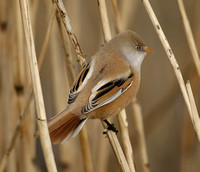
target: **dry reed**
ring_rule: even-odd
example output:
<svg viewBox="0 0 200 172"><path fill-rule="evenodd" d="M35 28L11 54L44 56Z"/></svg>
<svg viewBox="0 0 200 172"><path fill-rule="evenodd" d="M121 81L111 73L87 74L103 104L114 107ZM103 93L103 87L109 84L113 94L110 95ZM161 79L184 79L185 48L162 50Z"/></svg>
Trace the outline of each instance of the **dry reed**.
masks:
<svg viewBox="0 0 200 172"><path fill-rule="evenodd" d="M150 18L157 33L163 46L168 57L170 61L174 71L180 87L182 93L188 110L192 121L196 121L192 118L194 117L192 113L195 112L196 112L196 106L195 102L194 101L192 105L190 101L194 99L193 96L193 94L190 94L191 97L188 95L181 71L174 54L171 48L163 31L151 6L148 0L144 0L142 1L147 12ZM196 130L199 129L199 122L197 121L198 122L194 124L194 128L198 136L199 139L200 137L200 130ZM195 109L191 109L194 108L195 108ZM197 113L198 115L198 112Z"/></svg>
<svg viewBox="0 0 200 172"><path fill-rule="evenodd" d="M187 81L186 86L189 98L189 99L191 106L191 110L192 112L190 113L190 117L195 130L199 141L200 143L200 119L198 113L198 112L194 98L191 86L189 81Z"/></svg>
<svg viewBox="0 0 200 172"><path fill-rule="evenodd" d="M136 138L138 142L138 149L140 154L140 158L141 168L143 172L149 172L150 170L150 166L148 158L146 144L144 130L143 120L141 107L137 102L135 98L131 104L133 112L133 124L137 134Z"/></svg>
<svg viewBox="0 0 200 172"><path fill-rule="evenodd" d="M56 6L57 5L53 4L51 12L49 21L46 33L45 38L43 45L41 49L42 50L39 55L38 66L40 70L42 64L45 57L46 50L48 45L49 40L52 27L54 19L56 12Z"/></svg>
<svg viewBox="0 0 200 172"><path fill-rule="evenodd" d="M148 159L147 152L145 137L144 131L143 120L141 109L141 108L138 102L137 102L135 98L134 101L131 102L131 107L133 112L134 122L134 128L137 132L138 133L136 137L139 143L139 147L138 148L141 159L140 160L141 168L143 172L147 172L150 171L149 167L149 163ZM121 21L119 12L116 0L112 0L113 9L114 9L115 22L116 32L119 33L123 31L122 23ZM132 170L133 168L133 160L132 147L131 147L127 150L126 148L125 151L126 157L129 163L129 166L132 166ZM127 139L123 139L123 134L122 134L122 138L124 146L124 147L131 146L130 142L129 137ZM125 138L128 133L128 122L126 128L125 126L125 122L122 122L118 121L120 122L120 126L124 125L124 127L125 127L127 132L126 131ZM127 119L126 114L124 114L124 118ZM122 130L122 133L123 133L124 130ZM123 115L123 112L122 113ZM127 144L124 144L125 143Z"/></svg>
<svg viewBox="0 0 200 172"><path fill-rule="evenodd" d="M166 117L166 113L165 112L175 103L176 97L177 97L179 93L178 91L179 89L176 82L175 81L165 93L162 97L160 101L156 104L156 106L149 111L149 113L144 119L145 132L147 135L148 136L165 118ZM195 68L192 68L190 64L189 66L188 66L184 69L183 74L186 78L190 78L192 80L196 78L197 76L195 73ZM159 115L162 114L164 115Z"/></svg>
<svg viewBox="0 0 200 172"><path fill-rule="evenodd" d="M7 164L8 160L8 159L13 148L15 146L16 140L20 133L23 123L28 111L31 101L33 97L33 92L31 84L29 84L28 89L29 87L29 92L27 93L27 97L25 101L25 104L20 116L20 120L15 129L11 140L1 161L0 167L0 171L4 171L4 170ZM55 15L55 11L53 8L52 11L49 21L47 34L45 36L45 40L42 47L38 60L38 66L39 70L40 70L45 56L47 44L49 40L49 36L51 31L53 20L54 17L53 14Z"/></svg>
<svg viewBox="0 0 200 172"><path fill-rule="evenodd" d="M134 158L132 157L134 157L131 143L129 135L128 126L128 121L127 117L126 112L127 111L123 110L122 110L119 115L118 113L118 118L120 129L121 135L123 147L124 149L124 153L128 164L130 169L130 171L136 171L135 168L134 162Z"/></svg>
<svg viewBox="0 0 200 172"><path fill-rule="evenodd" d="M107 135L113 150L118 161L118 163L122 171L129 172L130 170L130 169L128 165L127 161L124 155L123 151L119 142L117 138L116 133L112 132L114 131L109 131L109 129L106 133ZM105 129L106 127L107 129L107 126L102 120L102 123Z"/></svg>
<svg viewBox="0 0 200 172"><path fill-rule="evenodd" d="M83 66L86 64L86 60L84 59L83 54L79 45L77 41L76 35L75 34L71 26L71 23L66 10L62 0L57 0L56 3L58 7L62 20L65 26L67 32L70 38L72 44L76 53L78 59L82 67Z"/></svg>
<svg viewBox="0 0 200 172"><path fill-rule="evenodd" d="M127 159L127 162L125 162L119 165L122 165L121 169L126 169L123 167L126 167L126 163L128 163L130 170L134 172L135 170L135 168L133 160L132 148L129 136L128 127L128 125L126 121L127 116L125 110L123 110L119 115L118 119L119 119L120 126L122 137L122 141L124 146L126 159ZM108 19L108 14L107 12L105 0L98 0L98 3L101 17L102 25L104 36L105 43L111 39L111 32ZM118 156L119 156L120 154L121 158L125 159L123 157L124 155L120 152L118 151L114 153L120 153ZM113 147L114 146L113 143L114 140L112 142L110 137L109 139L111 143ZM121 149L119 146L117 149ZM117 139L117 138L115 139L116 141ZM113 150L116 151L116 149ZM113 137L115 136L114 134ZM119 158L118 161L119 163ZM117 9L116 7L115 9ZM116 6L116 3L115 4Z"/></svg>
<svg viewBox="0 0 200 172"><path fill-rule="evenodd" d="M184 109L184 122L182 127L181 140L181 152L180 167L180 171L183 172L191 171L195 171L195 161L193 156L193 152L195 152L196 146L196 145L198 142L196 135L196 134L193 128L193 124L191 122L190 118L187 113L187 109L185 107ZM197 96L199 93L199 77L196 73L195 68L192 69L194 70L196 75L192 78L190 77L193 84L193 91ZM197 98L197 104L199 104L199 100Z"/></svg>
<svg viewBox="0 0 200 172"><path fill-rule="evenodd" d="M184 26L186 36L188 43L188 45L192 54L193 59L196 67L197 72L200 78L200 60L196 45L194 39L193 35L189 22L185 9L183 2L183 0L177 0L179 8L182 18L182 19Z"/></svg>
<svg viewBox="0 0 200 172"><path fill-rule="evenodd" d="M5 154L4 154L0 164L0 172L6 171L5 170L6 166L8 162L9 157L12 150L15 145L16 140L20 133L23 122L25 118L28 113L27 113L29 108L30 102L31 104L32 96L33 94L32 89L30 89L26 100L25 108L22 113L21 116L20 120L15 129L15 131L10 142L9 143L7 148Z"/></svg>
<svg viewBox="0 0 200 172"><path fill-rule="evenodd" d="M52 149L48 130L46 118L46 114L44 104L41 86L37 61L34 43L33 39L33 35L30 21L30 17L28 3L26 0L20 0L21 13L22 17L23 24L25 37L28 54L28 58L31 72L31 76L32 80L33 88L34 95L36 107L38 117L37 118L40 136L41 142L42 147L46 164L48 171L57 171L57 167L56 166Z"/></svg>
<svg viewBox="0 0 200 172"><path fill-rule="evenodd" d="M56 3L62 20L64 25L65 25L66 30L70 38L71 42L73 46L80 64L83 68L84 65L86 65L86 61L83 56L81 49L78 43L77 39L73 30L71 26L71 23L64 5L62 1L63 0L58 0ZM79 132L80 137L82 152L84 163L84 167L86 171L91 172L93 171L93 168L91 154L88 138L87 133L87 129L86 131L85 125L80 132L80 134ZM72 73L73 71L69 72Z"/></svg>
<svg viewBox="0 0 200 172"><path fill-rule="evenodd" d="M172 170L177 171L179 168L182 172L190 170L192 172L199 169L198 161L199 157L198 151L199 145L194 130L200 140L200 121L197 110L199 107L199 58L197 52L198 38L198 6L196 1L191 1L190 6L187 6L188 12L188 18L185 12L184 6L182 0L177 0L179 5L171 10L179 7L183 21L183 29L177 21L177 28L186 31L185 35L192 53L198 74L196 74L195 69L192 65L188 65L185 59L189 60L192 58L186 57L187 49L180 51L186 53L179 60L184 73L180 74L180 69L164 35L159 24L156 20L158 16L163 23L164 30L168 33L169 26L164 25L170 20L163 21L163 15L171 16L165 13L163 6L158 3L154 5L156 10L163 10L154 17L147 0L142 0L145 6L151 19L153 20L155 29L159 34L161 41L164 45L178 80L181 84L181 88L187 107L186 111L190 108L187 124L180 127L171 125L174 121L168 121L172 112L175 117L180 114L178 122L182 124L181 122L187 112L183 114L182 101L175 101L180 97L178 86L174 81L169 84L169 89L166 85L166 93L160 91L159 79L155 80L154 71L151 67L156 67L158 71L167 66L150 64L147 69L152 71L152 81L155 82L158 95L153 94L152 100L157 98L156 104L146 103L148 90L155 91L150 85L144 87L147 89L141 91L138 98L141 102L144 114L144 125L146 130L151 166L152 171L167 171ZM0 154L1 158L0 167L0 171L12 171L30 169L32 165L35 171L44 171L44 163L36 164L34 157L37 152L37 158L40 156L35 148L35 142L31 134L34 128L33 109L27 113L32 97L32 86L23 80L29 66L25 64L25 72L20 57L26 58L22 25L15 13L16 2L0 1L0 110L0 123L1 127L0 136ZM46 104L49 111L49 101L52 101L54 108L59 108L64 105L65 93L77 73L75 64L76 58L72 57L75 51L81 64L86 63L75 35L82 36L85 41L86 33L83 27L86 25L90 27L88 21L91 22L91 30L100 24L98 16L92 14L98 14L98 6L92 1L76 2L74 6L76 10L72 13L71 2L66 1L69 16L65 16L65 8L62 1L55 1L59 10L60 8L62 23L58 21L59 29L55 28L58 25L53 24L55 12L55 2L52 7L51 1L40 2L37 0L30 2L32 29L35 34L36 48L41 49L39 57L45 57L46 51L50 54L50 58L46 59L41 75L43 86L50 84L45 81L44 73L49 71L48 64L53 73L50 74L53 90L47 93L53 95L53 100L46 99L46 89L44 92ZM75 139L76 146L72 140L66 145L60 145L55 148L56 157L58 164L58 170L73 170L77 171L84 167L85 171L94 171L119 170L118 166L114 166L116 160L112 156L112 152L104 137L93 141L100 136L89 131L91 141L90 150L87 146L85 151L81 152L78 139ZM112 131L108 133L108 138L110 138L122 171L130 171L132 150L129 137L123 140L123 137L130 135L138 144L134 145L134 154L137 170L149 171L145 138L143 130L141 107L136 104L132 104L128 110L137 111L133 116L135 124L128 126L134 130L128 131L127 120L124 115L119 117L125 129L120 129L122 134L122 141L123 151L116 136ZM140 3L136 1L127 0L121 1L112 0L114 14L114 18L108 0L102 9L109 8L109 15L110 23L106 15L107 25L111 24L111 28L115 27L116 33L120 33L127 28L137 30L147 33L149 37L145 37L145 40L151 39L151 48L156 42L156 48L161 44L157 42L153 32L148 21L145 25L149 29L144 29L144 25L140 25L140 18L144 19L145 14ZM65 54L65 65L60 65L62 54L59 48L60 40L58 34L61 34L61 39L66 39L66 27L74 50L73 51L69 44L63 41L63 45ZM44 17L48 9L51 13L43 42L41 34L45 22ZM24 91L23 95L18 96L13 88L18 84L28 89ZM192 24L193 14L190 10L196 5L196 17L195 24L189 26L189 19ZM91 31L88 36L82 49L90 45L87 41L93 42ZM102 35L99 30L94 32L95 42L96 46L98 43L98 36ZM176 146L169 147L165 144L159 142L165 139ZM63 81L63 69L66 65L67 79ZM69 15L76 32L72 31L71 23L69 28L66 23L70 23ZM146 84L149 76L145 76L145 69L142 84ZM181 75L190 79L191 83L185 83ZM88 139L81 139L84 146L89 144ZM165 160L168 155L173 155L172 162ZM73 16L79 14L81 21L77 21ZM167 134L173 126L176 132ZM178 55L179 46L173 47ZM174 150L179 146L182 145L181 151ZM177 41L170 37L172 45ZM155 49L155 57L160 49ZM107 41L111 38L111 34L107 36ZM184 34L179 33L177 34L183 38ZM84 40L80 38L80 46ZM154 57L152 61L160 61ZM73 168L73 166L77 166L77 160L79 168ZM149 64L147 59L144 65ZM170 73L170 70L161 72ZM87 126L92 127L89 121ZM162 128L163 124L169 126ZM87 13L89 18L84 18ZM95 50L94 44L91 51ZM180 46L185 45L181 41ZM197 104L197 108L195 104L194 96ZM172 2L166 3L171 6ZM56 18L60 20L59 14ZM170 21L177 17L175 15ZM190 116L192 123L188 120ZM12 38L19 35L19 38ZM180 142L180 132L182 137ZM124 141L129 141L124 145ZM130 147L126 151L126 146ZM197 41L195 46L194 39ZM163 160L167 163L162 164ZM161 134L158 135L159 129ZM77 30L77 22L79 26ZM25 117L27 121L23 121ZM176 111L173 108L175 105ZM40 69L40 62L38 63Z"/></svg>
<svg viewBox="0 0 200 172"><path fill-rule="evenodd" d="M66 106L66 94L62 94L67 90L70 90L70 86L72 83L74 79L76 72L73 67L73 63L77 60L73 56L74 50L73 50L68 46L71 44L67 34L61 18L59 14L59 12L57 12L57 18L58 28L60 29L54 30L51 41L51 47L53 55L52 58L52 71L55 71L52 76L53 82L52 80L53 86L54 98L54 107L56 110L54 114L58 112ZM78 139L74 144L73 140L66 144L59 144L58 147L59 151L60 171L70 170L75 171L79 171L80 167L75 164L68 167L68 164L72 164L77 161L77 156L78 158L77 152L81 152ZM64 58L59 58L60 57L61 57L59 53L55 47L55 41L59 38L57 34L55 33L60 33L63 47L64 51ZM63 77L63 74L65 74L65 77Z"/></svg>

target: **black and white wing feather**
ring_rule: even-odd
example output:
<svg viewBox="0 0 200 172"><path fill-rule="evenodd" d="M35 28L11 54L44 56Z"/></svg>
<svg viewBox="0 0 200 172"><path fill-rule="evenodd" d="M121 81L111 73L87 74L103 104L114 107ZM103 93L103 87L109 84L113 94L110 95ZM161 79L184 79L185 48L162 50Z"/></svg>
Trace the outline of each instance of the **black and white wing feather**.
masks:
<svg viewBox="0 0 200 172"><path fill-rule="evenodd" d="M132 85L134 77L133 73L131 73L128 77L124 78L120 78L105 82L100 81L99 86L100 87L97 87L93 88L92 93L89 99L89 103L85 106L82 109L82 113L85 114L86 114L100 107L109 103L110 103L116 99L122 94ZM101 84L102 83L104 84Z"/></svg>
<svg viewBox="0 0 200 172"><path fill-rule="evenodd" d="M91 63L90 63L85 67L83 68L81 72L80 72L78 76L74 82L70 90L69 96L68 99L68 104L69 104L73 103L81 90L85 85L86 84L86 80L91 76L91 72L89 73L91 67Z"/></svg>

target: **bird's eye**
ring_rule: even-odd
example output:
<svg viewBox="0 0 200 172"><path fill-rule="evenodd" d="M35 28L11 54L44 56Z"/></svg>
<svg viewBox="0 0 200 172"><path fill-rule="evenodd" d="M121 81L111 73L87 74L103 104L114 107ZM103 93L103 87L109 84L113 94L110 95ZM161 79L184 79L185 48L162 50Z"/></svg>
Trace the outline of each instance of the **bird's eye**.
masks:
<svg viewBox="0 0 200 172"><path fill-rule="evenodd" d="M141 47L138 45L136 45L135 48L136 50L140 50Z"/></svg>

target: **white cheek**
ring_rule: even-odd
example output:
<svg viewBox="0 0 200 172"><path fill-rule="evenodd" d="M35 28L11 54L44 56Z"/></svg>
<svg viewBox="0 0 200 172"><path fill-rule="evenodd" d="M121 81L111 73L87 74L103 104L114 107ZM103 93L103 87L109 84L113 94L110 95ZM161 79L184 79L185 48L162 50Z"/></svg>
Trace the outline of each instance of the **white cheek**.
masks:
<svg viewBox="0 0 200 172"><path fill-rule="evenodd" d="M146 55L146 53L142 52L134 52L136 51L128 53L127 52L126 57L131 66L134 67L139 73L141 65L143 60Z"/></svg>

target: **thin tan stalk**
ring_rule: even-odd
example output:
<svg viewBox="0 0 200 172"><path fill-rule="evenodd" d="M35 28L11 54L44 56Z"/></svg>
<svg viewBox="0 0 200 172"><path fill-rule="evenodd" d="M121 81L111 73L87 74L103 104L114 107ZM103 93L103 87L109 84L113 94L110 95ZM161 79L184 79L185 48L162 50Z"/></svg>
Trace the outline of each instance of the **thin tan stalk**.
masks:
<svg viewBox="0 0 200 172"><path fill-rule="evenodd" d="M37 18L38 10L40 6L40 0L35 0L33 1L29 1L29 5L31 9L31 14L30 12L31 17L32 31L34 35L33 35L35 39L36 27L38 19Z"/></svg>
<svg viewBox="0 0 200 172"><path fill-rule="evenodd" d="M121 19L119 12L119 11L118 7L117 2L116 0L112 0L112 4L114 12L115 25L116 33L120 33L125 29L122 28Z"/></svg>
<svg viewBox="0 0 200 172"><path fill-rule="evenodd" d="M127 162L123 152L120 144L117 138L116 132L115 134L113 131L108 130L107 133L107 135L113 150L120 166L121 170L125 172L129 172L130 170L130 169ZM102 120L102 124L105 129L107 126Z"/></svg>
<svg viewBox="0 0 200 172"><path fill-rule="evenodd" d="M66 10L62 0L58 0L54 2L56 3L60 14L64 25L65 25L66 30L70 38L72 44L76 53L78 59L81 65L82 66L86 65L86 61L84 57L80 47L77 41L77 39L75 34L71 26L71 23L67 13L67 10Z"/></svg>
<svg viewBox="0 0 200 172"><path fill-rule="evenodd" d="M197 72L200 78L200 59L196 46L194 38L190 25L185 9L184 5L183 0L177 0L179 8L182 18L182 19L184 26L186 36L188 44L189 47L192 54L193 59L197 70Z"/></svg>
<svg viewBox="0 0 200 172"><path fill-rule="evenodd" d="M140 162L141 164L141 168L143 172L149 172L150 170L149 166L149 162L147 154L146 144L145 139L144 128L142 114L141 108L139 104L137 102L135 98L134 100L131 104L132 108L134 113L133 114L134 121L133 126L134 124L137 134L137 139L139 148L138 149L140 153L140 158L141 158Z"/></svg>
<svg viewBox="0 0 200 172"><path fill-rule="evenodd" d="M55 42L60 42L60 45L66 50L67 48L67 53L69 53L69 47L71 43L65 44L65 39L69 39L67 34L66 33L64 26L59 15L59 13L57 13L56 17L59 22L54 23L59 25L58 26L54 25L54 26L52 30L51 37L49 44L49 48L48 52L50 55L48 58L51 68L51 76L53 103L53 108L54 114L61 109L63 109L63 107L67 106L66 98L67 94L66 90L69 90L72 83L72 81L68 77L72 78L74 76L69 76L68 71L69 66L64 65L67 63L66 60L67 58L65 52L64 54L59 51L55 45ZM76 165L77 157L81 155L81 151L79 154L75 153L78 149L80 152L79 148L83 143L79 143L78 139L72 139L69 143L65 144L58 144L59 160L60 167L59 170L62 171L68 170L71 171L80 171L80 168L84 168L82 162L80 162L79 166ZM61 42L60 38L59 33L61 36ZM62 33L63 31L64 29L64 33Z"/></svg>
<svg viewBox="0 0 200 172"><path fill-rule="evenodd" d="M119 123L120 129L124 151L128 165L129 165L130 171L135 172L135 168L134 164L133 153L132 147L129 135L128 126L127 116L126 113L125 109L123 110L122 110L118 116Z"/></svg>
<svg viewBox="0 0 200 172"><path fill-rule="evenodd" d="M139 1L137 0L125 0L121 1L118 1L119 3L121 17L122 25L121 24L122 30L124 30L130 27L130 25L134 20L136 17L137 10L139 5Z"/></svg>
<svg viewBox="0 0 200 172"><path fill-rule="evenodd" d="M180 164L180 172L197 171L198 167L199 166L195 166L194 152L196 152L198 142L196 142L196 134L195 132L189 115L187 115L187 111L185 107L184 110L183 119L183 123L181 127L181 145ZM193 70L195 73L194 77L190 80L193 84L193 91L195 95L199 95L200 93L199 86L199 77L196 72L196 70L194 67ZM197 98L196 102L197 101L196 103L199 104L199 100Z"/></svg>
<svg viewBox="0 0 200 172"><path fill-rule="evenodd" d="M108 15L106 7L106 3L105 0L98 0L98 2L100 13L102 24L103 31L104 37L105 42L107 42L112 38L109 24Z"/></svg>
<svg viewBox="0 0 200 172"><path fill-rule="evenodd" d="M174 71L180 87L182 93L189 113L192 117L192 112L196 110L192 110L193 106L191 104L190 99L187 92L183 78L181 73L180 68L178 64L171 48L158 21L156 16L148 0L143 0L142 3L143 3L146 10L150 18L157 33L163 46L168 57L170 61Z"/></svg>
<svg viewBox="0 0 200 172"><path fill-rule="evenodd" d="M97 165L96 166L97 172L102 172L107 171L109 164L109 156L111 151L110 150L110 145L109 145L110 143L109 142L105 142L105 138L104 137L100 137L100 138L97 151L98 158L96 162L97 162Z"/></svg>
<svg viewBox="0 0 200 172"><path fill-rule="evenodd" d="M200 24L199 20L200 10L199 12L200 1L195 1L194 6L194 15L193 19L192 17L193 21L194 24L192 28L194 37L195 39L196 45L200 45ZM196 47L198 52L200 51L200 47L198 46Z"/></svg>
<svg viewBox="0 0 200 172"><path fill-rule="evenodd" d="M29 91L27 94L27 99L25 101L24 109L23 109L21 114L20 117L21 117L20 120L15 129L11 140L9 143L7 148L5 154L4 154L0 164L0 170L4 171L5 168L8 162L8 159L12 150L15 145L16 140L19 135L22 126L26 115L27 115L28 110L32 99L33 93L32 86L30 85L29 87L28 85ZM44 56L46 51L46 48L44 44L46 44L46 41L50 39L46 38L49 37L49 34L46 34L45 36L45 40L42 47L38 61L40 61L40 66L38 66L40 70L43 62L44 61L39 59L44 58L41 56ZM52 27L51 23L50 25L49 23L48 27ZM53 17L50 17L50 21L51 19ZM47 29L50 30L52 29Z"/></svg>
<svg viewBox="0 0 200 172"><path fill-rule="evenodd" d="M90 147L87 145L89 145L89 141L86 129L84 126L81 131L80 130L81 134L79 134L81 142L81 147L83 158L84 164L84 168L86 172L91 172L95 171L93 169L93 165L92 160Z"/></svg>
<svg viewBox="0 0 200 172"><path fill-rule="evenodd" d="M8 144L9 144L11 136L11 134L10 134L12 130L11 128L12 124L12 118L10 117L13 117L12 112L13 114L12 109L13 99L10 95L10 89L13 88L12 81L11 83L12 69L11 62L12 59L7 58L7 57L4 53L2 57L1 55L1 68L3 72L4 70L2 77L2 81L3 81L1 86L3 91L1 97L2 95L1 108L2 113L1 116L2 117L1 124L2 130L5 134L6 131L6 134L2 135L1 140L3 141L4 139L4 142L2 142L2 146L4 150L6 149ZM16 164L15 157L16 159L16 155L14 152L10 158L9 165L7 168L8 171L12 171L16 169ZM5 162L1 162L0 167L1 170L3 165ZM5 153L2 153L4 154L0 156L3 158ZM2 35L5 36L4 39L6 38L6 35ZM3 42L7 44L7 42L5 41ZM6 162L7 163L8 163L7 159Z"/></svg>
<svg viewBox="0 0 200 172"><path fill-rule="evenodd" d="M137 135L137 139L139 143L139 151L141 159L140 161L143 172L147 172L150 171L149 167L149 163L147 154L146 143L145 138L143 121L142 116L141 108L139 104L139 102L138 104L135 98L134 101L131 102L131 107L133 111L134 125L133 125L138 134ZM120 16L116 0L112 0L112 3L114 11L115 18L116 30L117 33L122 32L123 28L121 23ZM130 148L127 150L125 149L125 153L129 166L129 167L133 167L134 157L132 153L132 147L128 147ZM124 145L124 149L125 148L129 145L128 143L130 143L130 139L129 138L125 139L123 135L127 135L125 134L126 133L122 134L122 140L128 145ZM121 121L120 123L120 126L124 125L127 123L127 125L126 127L128 132L128 124L125 120L127 118L125 114L124 116L124 119L123 125ZM132 163L130 160L131 158L129 157L132 157ZM123 119L121 120L122 121L123 121ZM131 155L130 153L131 151ZM122 113L123 115L123 112ZM118 117L119 119L119 116ZM126 141L127 140L129 141Z"/></svg>
<svg viewBox="0 0 200 172"><path fill-rule="evenodd" d="M60 30L62 41L63 43L66 56L65 57L65 61L67 73L67 80L71 86L72 83L75 78L76 74L74 69L72 65L73 65L72 62L72 53L69 55L70 48L69 46L70 42L68 40L64 40L66 39L66 32L64 32L63 27L60 22L60 17L58 17L59 28ZM93 165L92 160L90 148L89 139L88 139L86 127L84 126L80 132L79 136L80 136L81 143L81 147L85 171L90 172L94 171L93 169ZM75 155L73 159L69 154L70 153L69 150L76 149L75 147L73 148L69 145L61 145L60 147L61 153L61 157L60 157L63 163L69 163L69 161L71 162L76 161L76 157ZM66 151L67 152L69 156L67 158L66 155ZM65 41L68 41L69 44L65 44ZM63 152L64 150L65 152ZM66 147L67 146L69 147Z"/></svg>
<svg viewBox="0 0 200 172"><path fill-rule="evenodd" d="M83 68L84 65L86 65L86 61L83 55L74 32L73 31L70 20L68 16L67 11L62 1L63 0L58 0L57 2L56 0L57 7L66 30L70 38L70 40L76 53L78 59L80 64ZM87 134L86 126L84 126L80 132L79 134L81 143L82 152L84 164L85 171L91 172L93 171L93 167L91 154L88 137ZM75 71L70 70L70 73L72 73ZM61 29L61 33L62 35L62 31ZM70 69L72 69L71 67ZM74 77L74 74L73 75Z"/></svg>
<svg viewBox="0 0 200 172"><path fill-rule="evenodd" d="M122 168L126 167L126 163L128 164L129 168L129 170L134 172L135 170L134 162L133 159L132 148L129 136L128 127L128 123L124 119L128 118L127 117L125 110L119 114L119 117L118 117L121 128L122 140L125 150L125 154L127 160L128 161L121 164L119 163L121 167ZM111 38L111 33L109 24L108 17L105 0L98 0L98 1L102 24L103 29L104 37L105 42L109 41ZM115 152L115 153L120 153L121 155L120 156L116 155L118 160L118 161L120 160L119 157L123 159L124 159L123 156L124 156L122 153L124 152ZM110 142L112 146L112 147L114 146L113 143L114 140L111 141L112 137L108 139L110 140ZM122 148L120 147L118 149L120 150ZM113 148L114 149L112 150L116 151L117 150ZM117 139L117 138L118 137L114 138ZM113 137L115 136L114 134ZM109 135L108 136L109 138ZM120 146L120 143L119 145Z"/></svg>
<svg viewBox="0 0 200 172"><path fill-rule="evenodd" d="M16 45L13 45L11 41L11 37L13 38L11 34L13 33L9 28L9 26L14 27L15 27L14 22L9 17L10 11L14 12L12 11L14 10L9 10L11 6L15 5L13 1L0 1L0 105L1 110L0 113L0 124L1 128L0 135L1 139L0 140L0 154L1 158L3 156L3 152L5 149L10 140L11 136L11 132L13 131L13 124L16 119L14 108L12 108L14 104L14 96L11 96L13 92L13 68L12 64L14 59L13 56L13 47ZM16 159L17 155L15 151L10 158L9 165L7 168L7 171L13 171L15 170L17 166Z"/></svg>
<svg viewBox="0 0 200 172"><path fill-rule="evenodd" d="M165 94L164 94L156 105L156 106L152 108L149 112L144 118L145 133L147 136L161 124L161 120L162 122L167 114L168 113L165 113L174 103L176 101L176 97L178 97L179 92L179 88L177 85L176 80L170 87L170 88L165 91ZM185 76L185 78L190 78L190 79L193 84L193 80L196 80L198 77L197 73L196 75L196 70L190 65L188 65L183 71L183 76ZM161 114L163 115L160 115Z"/></svg>
<svg viewBox="0 0 200 172"><path fill-rule="evenodd" d="M41 53L40 51L39 57L40 57L38 61L38 65L39 69L40 69L44 59L47 47L49 41L50 35L52 28L54 19L56 12L56 6L57 5L53 4L49 19L48 25L45 37L42 48L41 49Z"/></svg>
<svg viewBox="0 0 200 172"><path fill-rule="evenodd" d="M186 108L184 108L183 119L183 123L181 127L181 132L182 130L181 137L181 144L180 149L181 147L180 158L180 170L178 171L183 172L196 171L198 170L194 170L195 168L194 163L196 163L192 161L194 161L194 155L193 153L197 150L195 150L197 146L196 141L196 135L194 131L193 126L191 123L191 121L190 117L186 114L188 113ZM198 168L197 166L196 168Z"/></svg>
<svg viewBox="0 0 200 172"><path fill-rule="evenodd" d="M36 55L34 43L32 30L30 20L30 16L28 4L27 0L20 0L21 13L22 17L24 31L27 49L28 53L28 57L31 73L31 75L33 87L35 101L37 114L38 116L38 125L40 134L40 138L46 164L48 171L57 171L57 168L55 162L53 153L47 125L46 114L45 110L43 97L40 80L39 72L38 68Z"/></svg>
<svg viewBox="0 0 200 172"><path fill-rule="evenodd" d="M70 86L72 84L76 76L76 72L74 67L73 66L74 60L73 56L74 52L72 52L72 48L69 46L70 42L70 41L66 35L66 31L64 25L62 24L62 20L60 16L61 15L57 15L57 20L59 27L62 40L63 43L65 56L64 55L65 60L66 70L67 75L67 79L65 80L68 80Z"/></svg>
<svg viewBox="0 0 200 172"><path fill-rule="evenodd" d="M15 47L14 52L16 52L16 56L14 61L13 62L15 71L14 72L14 78L13 82L15 88L15 103L16 105L14 111L14 116L18 117L16 118L18 119L13 122L13 127L19 123L15 123L19 120L18 118L24 118L22 117L21 117L24 107L26 104L26 98L27 92L29 95L29 88L31 80L30 81L30 76L26 55L27 55L26 50L24 46L25 41L24 40L23 28L22 24L20 8L19 3L19 1L14 1L15 5L15 28L13 34L14 39L15 37L15 43L13 44ZM19 171L28 171L30 172L35 171L35 167L33 162L32 159L35 158L35 152L36 148L35 144L36 142L34 136L33 138L33 134L35 130L35 115L34 106L32 102L31 105L28 109L29 109L27 113L29 114L26 118L22 123L22 126L19 126L20 130L20 137L18 138L13 150L18 150L11 153L17 153L17 157L21 156L20 160L16 159L18 166ZM9 145L10 143L11 142L9 138ZM10 161L12 159L9 159L9 163ZM12 133L10 134L13 134L13 130Z"/></svg>
<svg viewBox="0 0 200 172"><path fill-rule="evenodd" d="M187 89L190 102L192 111L192 113L190 113L190 117L195 131L197 135L199 141L200 143L200 120L198 112L194 98L190 83L191 82L187 81L186 86Z"/></svg>
<svg viewBox="0 0 200 172"><path fill-rule="evenodd" d="M25 102L26 102L25 107L21 115L20 121L19 122L15 129L15 131L10 142L9 141L8 148L6 150L5 154L4 154L0 164L0 172L6 171L5 170L6 166L8 162L8 159L12 150L15 145L16 140L20 133L21 128L23 124L23 122L25 118L28 113L27 114L29 107L29 106L31 102L33 93L32 89L29 89L29 92L26 94L28 94L27 98Z"/></svg>
<svg viewBox="0 0 200 172"><path fill-rule="evenodd" d="M77 56L79 59L81 64L84 65L86 63L84 58L83 57L82 53L76 38L74 33L73 35L72 33L73 33L69 18L68 17L67 12L64 6L62 1L60 0L59 0L55 3L57 3L58 9L60 13L63 20L61 21L63 21L69 35L72 42L72 44L74 47L76 51L77 55ZM117 149L113 149L117 151L118 149L121 150L120 152L122 152L122 151L121 147ZM126 169L126 165L124 165L124 169ZM116 143L114 142L112 141L113 142L111 143ZM117 138L118 137L114 138L117 139ZM119 164L121 162L120 160ZM82 62L81 60L82 58ZM109 133L108 135L110 135ZM113 137L115 137L114 135ZM118 145L117 143L116 145ZM122 162L124 162L123 160ZM112 140L112 137L111 139ZM125 160L125 157L124 158Z"/></svg>

